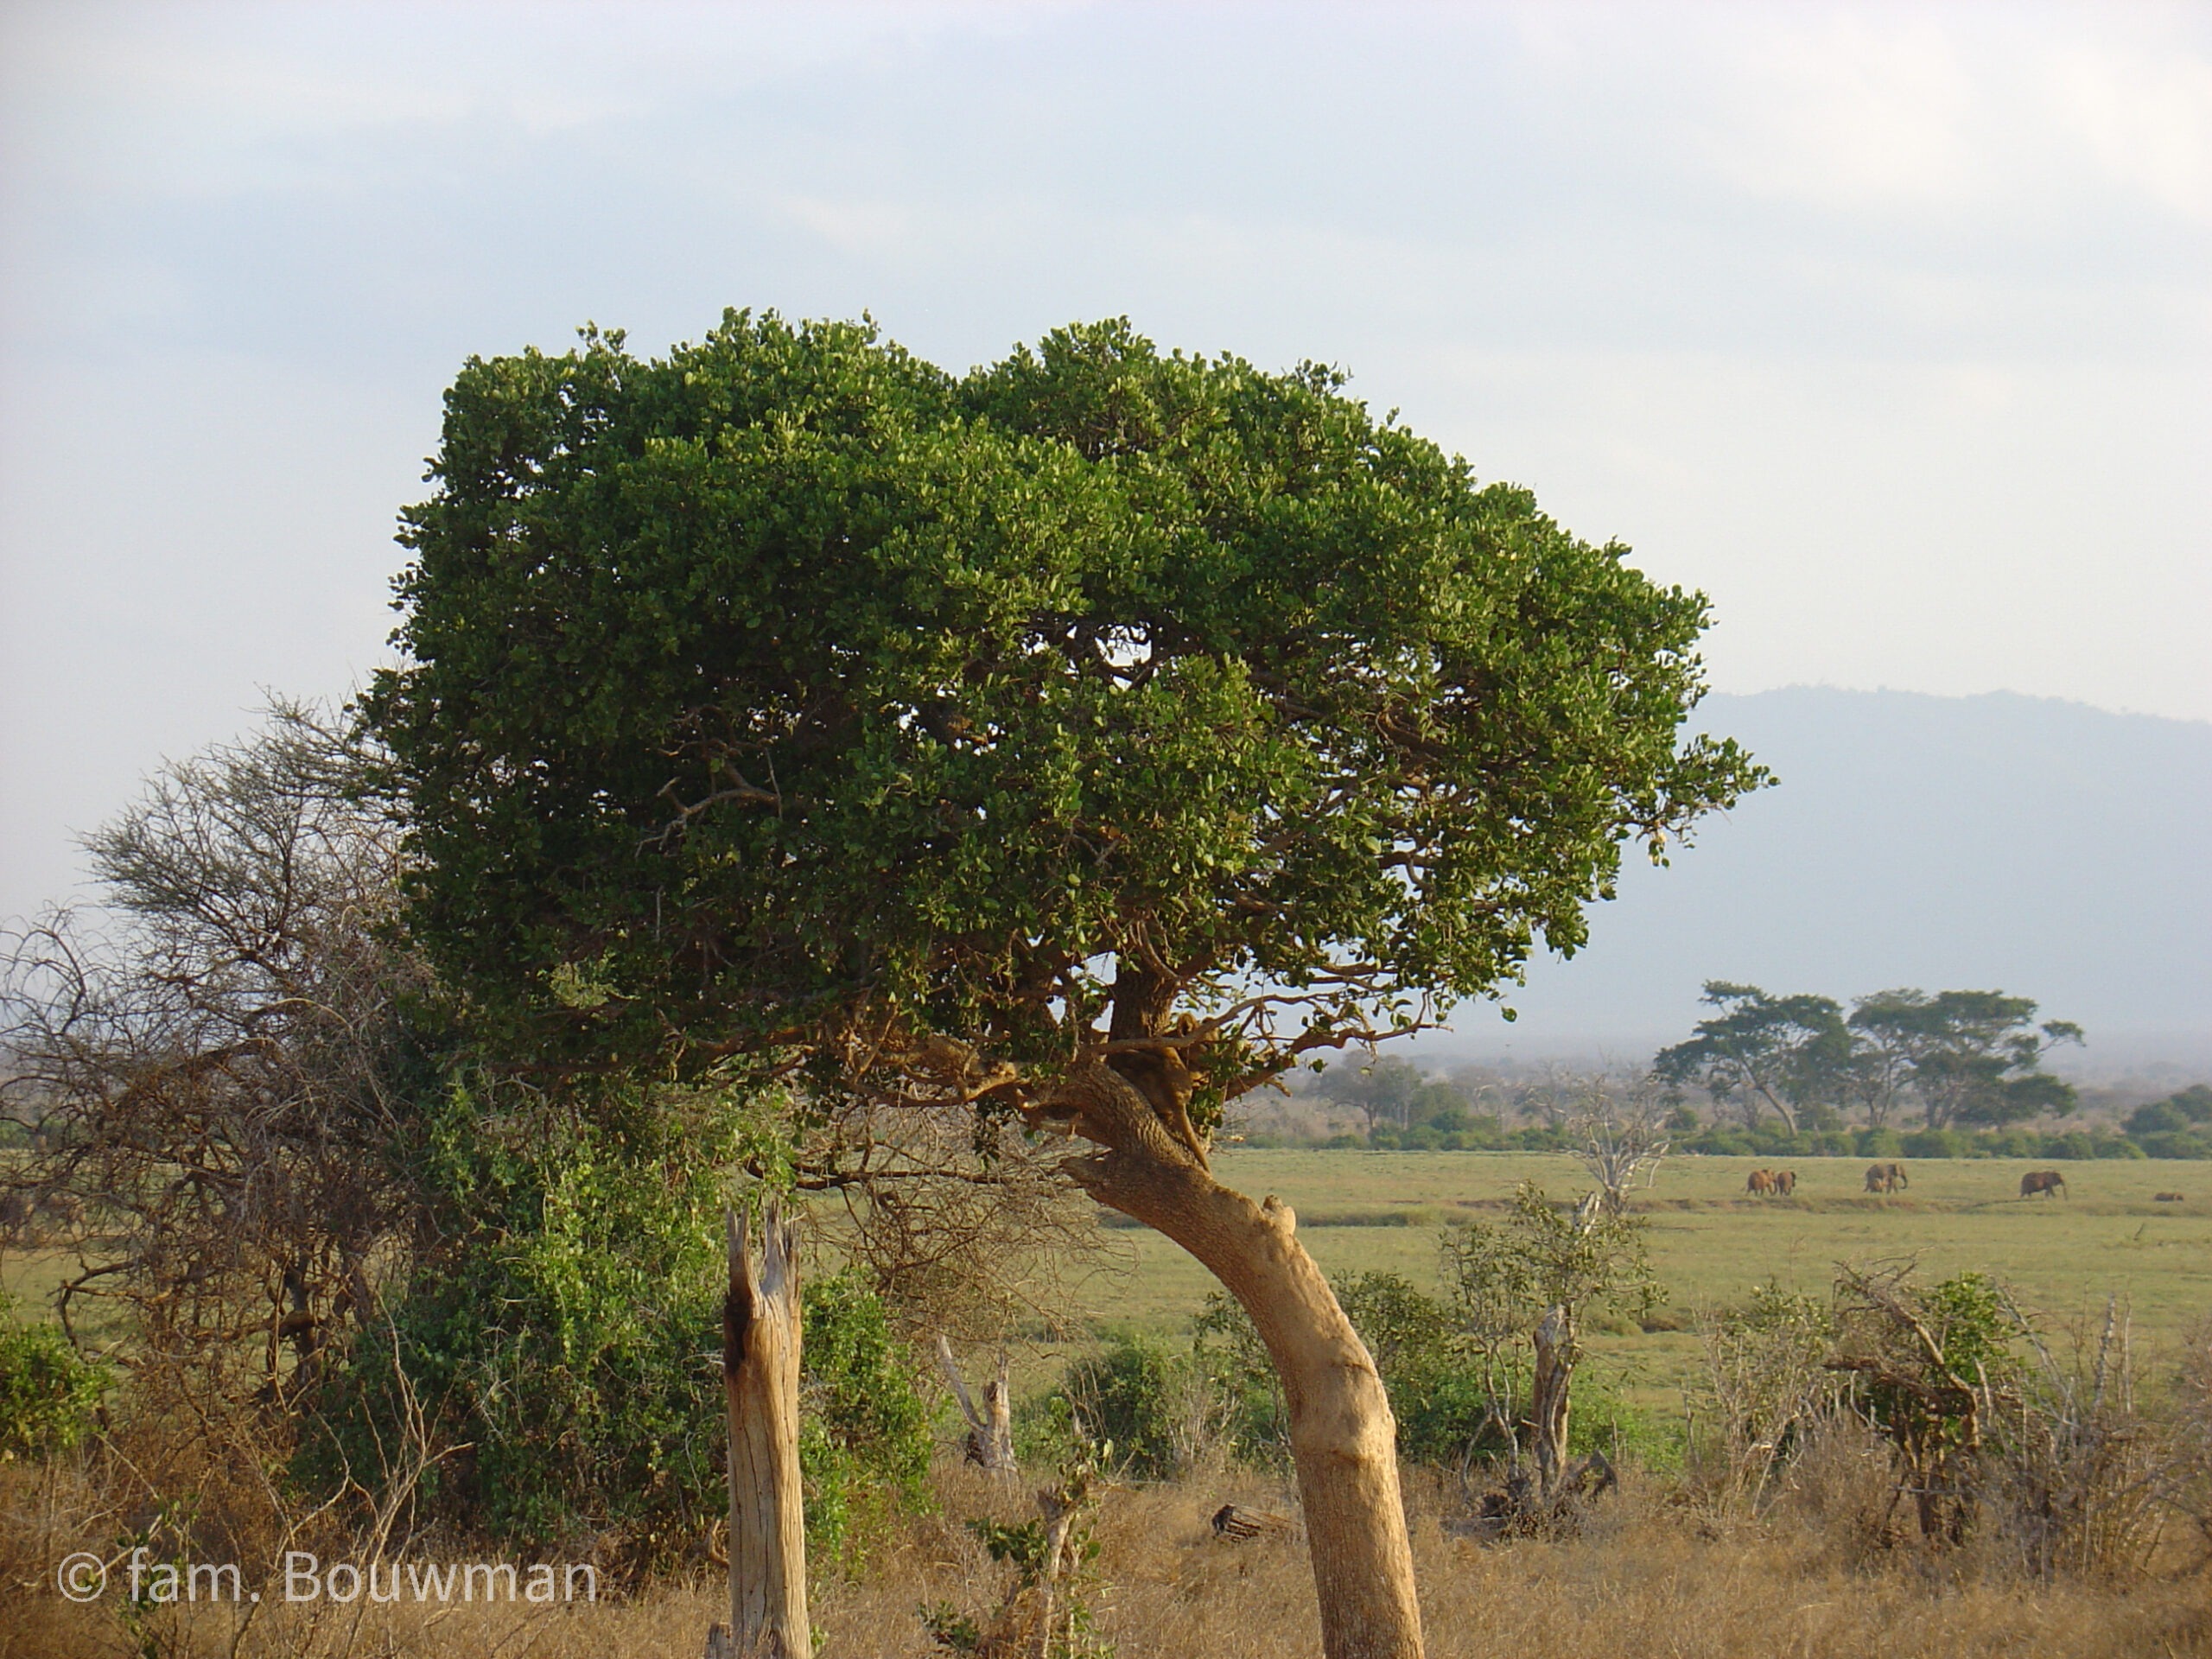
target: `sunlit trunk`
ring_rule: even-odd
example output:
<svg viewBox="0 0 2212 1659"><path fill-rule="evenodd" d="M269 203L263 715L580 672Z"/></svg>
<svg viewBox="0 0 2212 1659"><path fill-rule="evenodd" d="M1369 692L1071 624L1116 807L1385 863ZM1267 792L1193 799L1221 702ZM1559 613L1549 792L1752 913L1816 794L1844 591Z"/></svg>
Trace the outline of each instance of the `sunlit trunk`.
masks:
<svg viewBox="0 0 2212 1659"><path fill-rule="evenodd" d="M765 1214L760 1277L753 1277L747 1223L728 1217L728 1287L725 1310L725 1382L728 1421L729 1567L734 1654L766 1659L810 1659L798 1417L802 1332L800 1289L789 1230L772 1201Z"/></svg>
<svg viewBox="0 0 2212 1659"><path fill-rule="evenodd" d="M1372 1358L1296 1234L1294 1213L1272 1197L1261 1205L1213 1179L1177 1102L1159 1112L1129 1083L1100 1067L1073 1081L1057 1108L1080 1134L1109 1149L1073 1164L1075 1176L1098 1200L1162 1232L1198 1258L1245 1308L1269 1352L1283 1387L1327 1659L1421 1659L1421 1619L1399 1480L1394 1417Z"/></svg>

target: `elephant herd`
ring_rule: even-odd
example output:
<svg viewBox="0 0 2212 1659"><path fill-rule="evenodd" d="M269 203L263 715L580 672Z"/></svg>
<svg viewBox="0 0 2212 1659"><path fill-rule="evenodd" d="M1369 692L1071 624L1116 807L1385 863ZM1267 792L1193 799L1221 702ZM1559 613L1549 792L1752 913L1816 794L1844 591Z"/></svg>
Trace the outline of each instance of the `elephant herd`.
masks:
<svg viewBox="0 0 2212 1659"><path fill-rule="evenodd" d="M1798 1181L1796 1171L1760 1169L1751 1172L1746 1179L1745 1192L1754 1197L1788 1197L1793 1195ZM1910 1182L1903 1163L1885 1160L1868 1166L1865 1175L1865 1191L1871 1194L1892 1194L1908 1190ZM2032 1196L2069 1197L2063 1175L2055 1169L2026 1173L2021 1176L2019 1195L2023 1199ZM2173 1194L2170 1201L2179 1201L2180 1195ZM2161 1201L2169 1201L2169 1195L2160 1194Z"/></svg>

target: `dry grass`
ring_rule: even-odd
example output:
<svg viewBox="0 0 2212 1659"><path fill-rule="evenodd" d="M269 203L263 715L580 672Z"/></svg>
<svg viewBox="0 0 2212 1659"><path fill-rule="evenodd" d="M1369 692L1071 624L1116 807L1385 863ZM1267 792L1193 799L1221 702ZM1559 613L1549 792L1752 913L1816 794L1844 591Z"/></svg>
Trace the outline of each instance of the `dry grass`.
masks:
<svg viewBox="0 0 2212 1659"><path fill-rule="evenodd" d="M1456 1531L1462 1498L1452 1484L1417 1479L1408 1498L1432 1655L1574 1659L1797 1655L1906 1659L2009 1655L2121 1656L2212 1654L2212 1586L2180 1558L2166 1564L2179 1574L2125 1584L2026 1581L1971 1550L1939 1556L1871 1548L1866 1511L1879 1486L1880 1471L1847 1446L1801 1465L1791 1491L1759 1522L1719 1523L1637 1482L1572 1541L1480 1544ZM1294 1537L1230 1543L1213 1539L1205 1518L1223 1501L1287 1510L1288 1494L1253 1475L1231 1475L1201 1485L1109 1491L1096 1520L1103 1586L1095 1597L1101 1634L1123 1659L1205 1654L1210 1659L1288 1659L1318 1653L1317 1625L1304 1548ZM721 1599L711 1585L664 1586L595 1606L548 1609L455 1605L442 1608L261 1605L234 1650L259 1659L693 1659ZM823 1658L932 1654L917 1608L940 1600L979 1609L995 1601L1001 1574L961 1523L973 1515L1018 1516L1024 1499L968 1471L939 1471L940 1513L916 1520L878 1553L861 1580L823 1586L814 1608ZM73 1608L41 1582L62 1535L29 1535L29 1482L18 1478L9 1492L4 1566L14 1612L0 1626L0 1656L49 1659L227 1654L240 1630L236 1610L200 1608L127 1627L109 1607Z"/></svg>

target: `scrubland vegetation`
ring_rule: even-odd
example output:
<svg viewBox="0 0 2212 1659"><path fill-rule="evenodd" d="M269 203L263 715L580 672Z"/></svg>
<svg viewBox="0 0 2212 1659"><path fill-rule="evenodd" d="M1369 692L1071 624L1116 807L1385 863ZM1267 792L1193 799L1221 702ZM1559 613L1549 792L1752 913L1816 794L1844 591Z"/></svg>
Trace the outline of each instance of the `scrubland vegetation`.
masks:
<svg viewBox="0 0 2212 1659"><path fill-rule="evenodd" d="M704 341L646 361L595 328L568 355L470 360L449 394L432 497L404 515L399 660L343 718L280 709L264 733L168 769L89 847L105 906L26 925L5 954L0 1241L28 1319L0 1338L0 1576L25 1614L0 1623L0 1651L49 1654L697 1653L714 1615L780 1653L1279 1654L1399 1659L1443 1653L2175 1651L2202 1648L2212 1433L2202 1193L2147 1194L2142 1151L2195 1149L2200 1094L2145 1103L2126 1133L2082 1134L2044 1054L2082 1033L2002 992L1890 990L1841 1004L1714 981L1712 1016L1643 1074L1482 1097L1363 1057L1510 980L1542 942L1572 950L1632 847L1663 861L1705 817L1771 780L1735 743L1681 732L1702 689L1703 597L1657 584L1344 391L1339 374L1160 353L1122 321L1076 327L957 378L852 325L730 314ZM575 1566L603 1598L586 1606L283 1598L291 1551L332 1561ZM1320 1094L1363 1120L1354 1149L1267 1151L1253 1103L1334 1056ZM1726 1154L1917 1160L1909 1192L1837 1167L1746 1171ZM178 1603L158 1586L231 1562L260 1600ZM2005 1157L2075 1158L2063 1198L2010 1194ZM1014 1393L950 1418L938 1373L1000 1371ZM73 1551L111 1574L105 1597L73 1605L54 1571ZM1027 1459L1007 1479L950 1464L962 1439ZM753 1276L735 1207L774 1240Z"/></svg>
<svg viewBox="0 0 2212 1659"><path fill-rule="evenodd" d="M1285 1192L1382 1370L1396 1414L1429 1650L1439 1654L1771 1652L1780 1629L1802 1652L1855 1654L2212 1652L2212 1351L2200 1319L2212 1245L2202 1215L2156 1205L2140 1162L2063 1201L2012 1197L2005 1165L1918 1163L1908 1196L1853 1194L1859 1167L1814 1166L1791 1201L1745 1196L1745 1160L1670 1159L1628 1205L1633 1249L1587 1297L1566 1452L1573 1466L1599 1453L1618 1483L1582 1482L1551 1507L1507 1498L1530 1463L1533 1290L1485 1276L1470 1249L1483 1228L1501 1243L1529 1182L1569 1190L1576 1167L1564 1156L1240 1151L1223 1154L1230 1178ZM0 1363L12 1434L0 1481L0 1563L28 1615L0 1633L0 1654L688 1654L727 1600L716 1571L718 1398L696 1345L640 1346L633 1320L708 1324L715 1281L702 1216L652 1219L632 1206L587 1237L604 1290L537 1291L575 1320L566 1378L510 1355L503 1389L529 1388L532 1410L427 1409L415 1446L363 1454L360 1489L330 1484L312 1438L269 1402L217 1422L137 1395L113 1370L85 1366L48 1326L19 1327ZM1025 1630L1018 1535L1073 1459L1104 1465L1080 1515L1096 1548L1066 1588L1084 1620L1055 1651L1314 1653L1313 1586L1285 1465L1281 1396L1242 1317L1147 1235L1109 1229L1057 1344L1032 1325L1014 1374L1020 1478L998 1482L957 1462L958 1433L912 1319L893 1321L855 1276L819 1258L808 1304L810 1529L821 1652L935 1655ZM588 1607L282 1605L275 1569L287 1548L334 1559L594 1560L604 1599ZM53 1565L75 1548L111 1558L143 1541L162 1560L238 1560L270 1599L257 1608L65 1604L51 1589ZM1900 1379L1942 1393L1911 1332L1834 1266L1916 1255L1904 1284L1966 1387L1923 1421L1901 1410ZM1248 1539L1217 1536L1209 1520L1225 1504L1291 1523ZM669 1279L652 1304L608 1298L643 1264ZM516 1276L472 1293L497 1299L543 1280L550 1238ZM9 1257L14 1275L51 1262L45 1249Z"/></svg>
<svg viewBox="0 0 2212 1659"><path fill-rule="evenodd" d="M1799 1425L1784 1448L1755 1445L1717 1421L1688 1465L1659 1471L1624 1459L1621 1484L1554 1526L1503 1534L1481 1513L1494 1467L1414 1469L1406 1495L1430 1651L1448 1656L1599 1655L2124 1655L2212 1652L2212 1603L2203 1574L2207 1400L2201 1354L2186 1378L2167 1372L2159 1408L2134 1416L2107 1403L2088 1426L2150 1433L2122 1468L2016 1461L1993 1463L1980 1510L1959 1538L1925 1538L1897 1509L1896 1448L1861 1416L1824 1411ZM594 1606L286 1605L72 1607L44 1587L54 1562L79 1546L112 1553L120 1539L143 1535L174 1553L183 1512L149 1503L136 1455L153 1449L171 1478L216 1476L190 1526L203 1549L233 1478L130 1434L99 1451L0 1468L0 1561L15 1611L0 1629L0 1655L413 1656L458 1659L493 1652L589 1659L689 1654L728 1601L710 1560L622 1583ZM1308 1656L1318 1651L1311 1577L1296 1528L1242 1540L1216 1535L1210 1518L1226 1503L1266 1516L1295 1516L1294 1496L1279 1474L1230 1461L1218 1440L1184 1445L1180 1467L1130 1469L1096 1493L1084 1520L1097 1547L1073 1587L1085 1615L1073 1650L1139 1655ZM819 1568L814 1617L825 1655L944 1655L925 1620L985 1628L1016 1588L1019 1567L992 1556L990 1541L1036 1519L1030 1489L1055 1482L1052 1465L1032 1461L1021 1483L996 1482L941 1455L914 1503L870 1524L864 1557ZM1741 1427L1753 1430L1789 1387L1772 1337L1789 1313L1769 1306L1766 1322L1740 1323L1711 1376L1738 1386ZM365 1555L368 1541L320 1516L278 1527L273 1511L231 1541L247 1560L271 1559L280 1545ZM465 1558L483 1541L430 1535L405 1541L414 1558ZM2020 1485L2021 1478L2056 1465L2086 1478L2078 1488ZM2052 1516L2063 1517L2062 1560L2050 1554Z"/></svg>

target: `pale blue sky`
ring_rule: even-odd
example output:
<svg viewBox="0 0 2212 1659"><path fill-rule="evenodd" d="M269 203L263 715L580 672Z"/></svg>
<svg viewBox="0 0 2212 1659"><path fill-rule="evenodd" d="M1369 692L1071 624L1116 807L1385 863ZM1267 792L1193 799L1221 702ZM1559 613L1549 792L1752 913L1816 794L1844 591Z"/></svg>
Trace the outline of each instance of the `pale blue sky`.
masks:
<svg viewBox="0 0 2212 1659"><path fill-rule="evenodd" d="M1357 392L1538 497L1581 534L1630 541L1645 569L1713 596L1713 678L1730 691L1809 682L1955 694L2005 690L2202 720L2212 703L2212 6L1278 6L115 5L17 2L0 9L0 916L61 897L77 874L72 836L115 810L149 767L247 725L258 688L340 695L380 658L395 509L417 496L442 389L463 355L563 346L590 318L653 350L704 331L727 303L877 319L915 351L960 368L1068 319L1125 313L1163 344L1347 367Z"/></svg>

